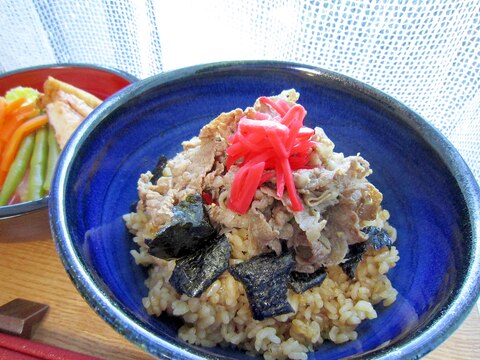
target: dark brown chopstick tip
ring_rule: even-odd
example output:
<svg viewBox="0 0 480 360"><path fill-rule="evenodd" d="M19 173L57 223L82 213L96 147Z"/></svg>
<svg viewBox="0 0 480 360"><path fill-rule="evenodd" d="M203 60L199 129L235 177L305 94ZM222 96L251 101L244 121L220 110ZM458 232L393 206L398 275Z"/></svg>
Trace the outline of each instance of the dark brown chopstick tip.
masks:
<svg viewBox="0 0 480 360"><path fill-rule="evenodd" d="M8 333L8 334L20 336L24 338L31 338L36 328L48 311L49 306L47 305L23 299L18 298L0 306L0 332Z"/></svg>

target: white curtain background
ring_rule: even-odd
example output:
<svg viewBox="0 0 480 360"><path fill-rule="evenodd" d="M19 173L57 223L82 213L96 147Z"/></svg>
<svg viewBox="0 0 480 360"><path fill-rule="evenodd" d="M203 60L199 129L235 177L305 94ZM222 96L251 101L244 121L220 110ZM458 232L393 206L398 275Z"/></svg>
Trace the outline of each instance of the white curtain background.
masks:
<svg viewBox="0 0 480 360"><path fill-rule="evenodd" d="M79 62L110 66L143 78L165 71L196 64L227 60L257 59L286 60L310 64L339 72L361 80L393 96L419 113L441 131L457 148L470 166L476 178L480 181L480 0L385 0L381 1L321 0L250 0L236 1L204 0L84 0L0 0L0 72L41 64Z"/></svg>

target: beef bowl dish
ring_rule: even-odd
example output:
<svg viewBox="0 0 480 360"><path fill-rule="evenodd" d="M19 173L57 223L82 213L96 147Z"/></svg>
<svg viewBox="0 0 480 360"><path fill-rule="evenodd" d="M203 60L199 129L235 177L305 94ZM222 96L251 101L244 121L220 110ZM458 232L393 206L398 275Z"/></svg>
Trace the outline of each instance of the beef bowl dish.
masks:
<svg viewBox="0 0 480 360"><path fill-rule="evenodd" d="M478 233L479 189L470 171L452 145L423 119L394 99L358 81L333 72L295 63L250 61L202 65L161 74L136 83L105 101L82 123L62 152L52 186L50 214L52 230L60 257L80 293L107 323L149 353L160 358L280 359L419 358L439 345L460 325L477 299L479 263Z"/></svg>

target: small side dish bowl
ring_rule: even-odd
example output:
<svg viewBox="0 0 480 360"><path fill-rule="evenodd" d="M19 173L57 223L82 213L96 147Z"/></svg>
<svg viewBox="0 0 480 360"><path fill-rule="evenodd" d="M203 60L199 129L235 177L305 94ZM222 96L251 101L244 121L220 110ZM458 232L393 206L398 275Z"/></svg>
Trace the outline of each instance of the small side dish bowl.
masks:
<svg viewBox="0 0 480 360"><path fill-rule="evenodd" d="M42 92L44 82L50 76L73 85L94 95L100 99L103 100L138 79L131 75L125 72L111 68L86 64L50 64L20 69L0 74L0 95L4 95L9 90L18 86L31 87ZM48 196L38 200L25 202L4 206L0 206L0 220L22 215L43 209L46 210L48 202Z"/></svg>
<svg viewBox="0 0 480 360"><path fill-rule="evenodd" d="M204 348L190 345L177 336L179 321L164 315L158 318L148 315L141 302L148 292L145 286L146 272L136 264L130 252L135 247L122 219L137 199L137 181L140 174L154 168L159 155L174 156L181 148L181 142L197 134L201 127L223 112L252 105L256 98L278 94L285 89L295 88L300 94L300 102L307 111L306 126L321 126L336 145L335 151L351 155L359 153L370 162L373 173L369 179L384 195L383 205L392 215L391 222L398 232L396 245L401 259L388 275L398 293L397 300L390 307L376 306L378 317L360 325L357 339L340 345L325 343L308 358L319 359L359 358L366 359L417 359L435 348L452 334L470 312L478 296L480 269L479 189L468 167L451 144L420 116L389 96L358 81L333 72L294 63L256 61L223 63L197 66L158 75L138 82L111 97L92 113L77 131L62 153L54 180L50 208L51 227L59 254L67 271L81 294L102 318L126 338L154 356L179 359L251 359L241 350L220 347Z"/></svg>

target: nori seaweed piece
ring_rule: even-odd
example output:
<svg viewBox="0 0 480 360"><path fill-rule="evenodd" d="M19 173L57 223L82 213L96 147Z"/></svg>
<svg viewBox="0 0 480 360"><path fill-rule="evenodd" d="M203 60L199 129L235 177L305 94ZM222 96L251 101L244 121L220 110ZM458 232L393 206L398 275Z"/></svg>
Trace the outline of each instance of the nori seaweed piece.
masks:
<svg viewBox="0 0 480 360"><path fill-rule="evenodd" d="M393 241L389 236L385 229L373 226L369 226L362 229L362 232L368 236L368 244L375 249L378 250L386 246L390 249L393 243Z"/></svg>
<svg viewBox="0 0 480 360"><path fill-rule="evenodd" d="M362 229L361 231L367 235L367 240L361 243L357 243L349 246L349 251L345 257L345 261L340 264L344 272L348 275L350 279L354 279L356 270L357 267L368 247L372 247L376 250L386 247L391 248L393 241L388 234L383 228L373 226L369 226Z"/></svg>
<svg viewBox="0 0 480 360"><path fill-rule="evenodd" d="M277 257L276 252L272 252L254 257L252 259L231 267L229 270L233 277L244 285L254 320L260 320L292 312L294 311L287 299L287 286L290 273L294 265L294 260L291 253L286 253Z"/></svg>
<svg viewBox="0 0 480 360"><path fill-rule="evenodd" d="M216 236L216 232L209 220L207 212L204 208L200 194L189 195L186 200L181 202L172 208L173 215L171 224L162 229L153 240L145 240L146 244L149 248L148 252L152 255L156 257L168 260L189 255L207 246L213 241Z"/></svg>
<svg viewBox="0 0 480 360"><path fill-rule="evenodd" d="M301 294L310 289L314 287L319 286L323 283L327 275L326 269L323 267L321 267L314 272L309 274L307 273L303 273L295 271L292 271L289 278L289 285L292 290L299 294Z"/></svg>
<svg viewBox="0 0 480 360"><path fill-rule="evenodd" d="M181 259L176 260L176 264L169 281L179 294L185 294L191 297L200 297L203 291L207 288L228 268L231 249L230 243L226 236L222 235L218 240L209 246Z"/></svg>
<svg viewBox="0 0 480 360"><path fill-rule="evenodd" d="M357 243L349 246L349 250L345 257L345 261L339 265L346 274L347 274L350 279L354 279L357 266L362 259L365 252L366 252L368 245L367 242Z"/></svg>
<svg viewBox="0 0 480 360"><path fill-rule="evenodd" d="M131 212L135 212L137 211L137 207L138 201L139 200L132 202L129 207L129 211Z"/></svg>
<svg viewBox="0 0 480 360"><path fill-rule="evenodd" d="M166 156L162 155L159 158L157 163L155 167L152 171L153 176L150 181L153 184L155 184L162 175L163 173L163 171L166 165L168 160Z"/></svg>

